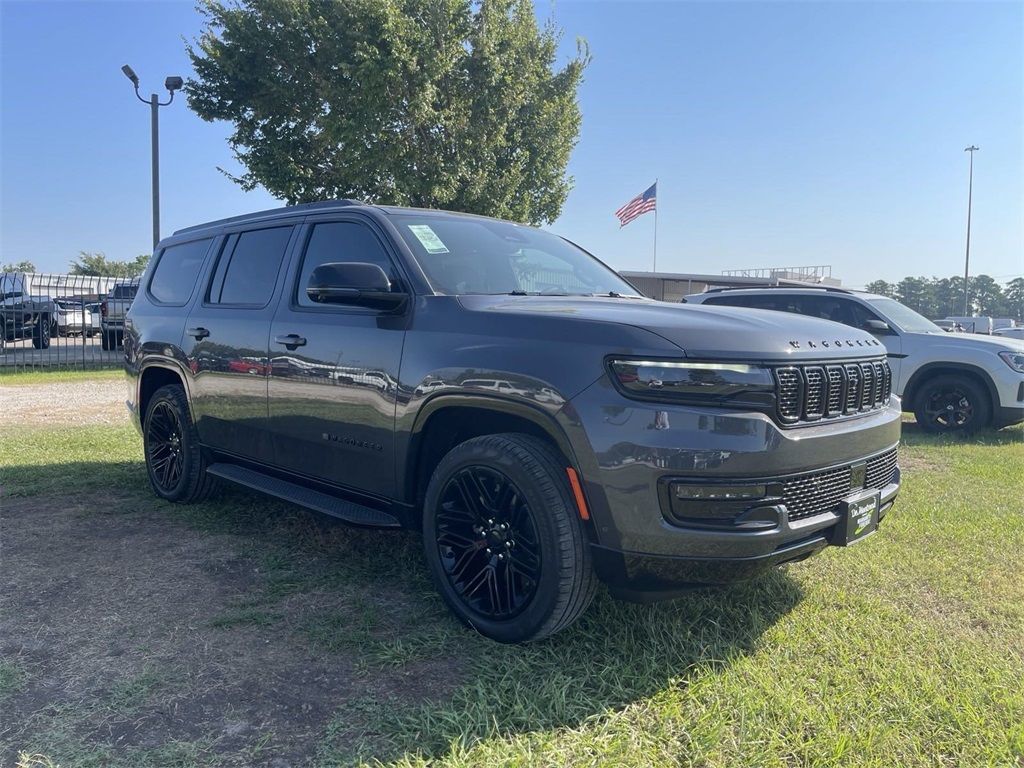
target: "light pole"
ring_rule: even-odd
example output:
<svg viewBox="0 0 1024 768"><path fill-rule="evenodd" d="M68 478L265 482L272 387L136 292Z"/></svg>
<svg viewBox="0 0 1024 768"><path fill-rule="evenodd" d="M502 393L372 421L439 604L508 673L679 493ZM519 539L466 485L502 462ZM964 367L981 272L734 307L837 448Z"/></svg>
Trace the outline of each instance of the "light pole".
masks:
<svg viewBox="0 0 1024 768"><path fill-rule="evenodd" d="M123 73L133 84L136 96L141 102L149 105L151 110L151 144L153 243L154 252L160 239L159 169L159 135L158 108L172 103L175 91L180 89L184 83L180 76L168 76L165 80L165 87L171 95L166 102L160 102L157 94L153 93L147 101L139 94L139 79L130 66L126 64L122 68Z"/></svg>
<svg viewBox="0 0 1024 768"><path fill-rule="evenodd" d="M964 284L964 317L971 317L969 305L969 265L970 243L973 176L973 153L979 149L977 146L972 145L963 150L969 153L970 158L969 169L969 188L967 222L967 229L965 263Z"/></svg>

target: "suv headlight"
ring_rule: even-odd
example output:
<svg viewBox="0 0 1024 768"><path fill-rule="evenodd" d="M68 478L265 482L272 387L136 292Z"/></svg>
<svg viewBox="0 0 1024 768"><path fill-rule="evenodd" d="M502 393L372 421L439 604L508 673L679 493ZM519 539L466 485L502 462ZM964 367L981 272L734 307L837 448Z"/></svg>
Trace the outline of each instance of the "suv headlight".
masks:
<svg viewBox="0 0 1024 768"><path fill-rule="evenodd" d="M1024 373L1024 352L1007 351L1003 351L998 353L1002 360L1015 371L1020 373Z"/></svg>
<svg viewBox="0 0 1024 768"><path fill-rule="evenodd" d="M770 404L774 396L774 381L770 370L764 367L740 363L675 361L632 359L611 359L608 365L614 382L625 395L641 399L688 402L699 404L740 403L761 406Z"/></svg>

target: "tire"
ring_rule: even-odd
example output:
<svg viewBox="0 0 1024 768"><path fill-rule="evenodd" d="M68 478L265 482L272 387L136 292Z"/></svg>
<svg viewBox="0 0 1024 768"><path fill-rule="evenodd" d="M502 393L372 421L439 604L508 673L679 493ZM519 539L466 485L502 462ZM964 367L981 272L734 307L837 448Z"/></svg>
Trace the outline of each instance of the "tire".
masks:
<svg viewBox="0 0 1024 768"><path fill-rule="evenodd" d="M208 459L200 444L184 391L179 385L166 385L155 392L148 403L145 416L143 434L147 473L154 492L163 499L179 503L199 502L209 496L214 486L214 478L207 473Z"/></svg>
<svg viewBox="0 0 1024 768"><path fill-rule="evenodd" d="M925 431L942 434L965 434L990 426L992 418L992 407L989 396L982 386L971 378L955 375L940 375L926 382L919 390L915 398L915 415L918 425Z"/></svg>
<svg viewBox="0 0 1024 768"><path fill-rule="evenodd" d="M424 547L426 560L436 587L451 610L465 623L487 637L507 644L543 639L571 625L589 605L596 588L589 547L566 476L566 464L546 443L531 436L510 433L477 437L457 445L438 464L429 483L424 504Z"/></svg>
<svg viewBox="0 0 1024 768"><path fill-rule="evenodd" d="M101 333L101 348L105 351L110 351L114 349L116 344L114 332L103 330Z"/></svg>
<svg viewBox="0 0 1024 768"><path fill-rule="evenodd" d="M46 349L50 347L51 333L51 324L48 316L40 317L33 329L32 334L32 343L34 348L39 349Z"/></svg>

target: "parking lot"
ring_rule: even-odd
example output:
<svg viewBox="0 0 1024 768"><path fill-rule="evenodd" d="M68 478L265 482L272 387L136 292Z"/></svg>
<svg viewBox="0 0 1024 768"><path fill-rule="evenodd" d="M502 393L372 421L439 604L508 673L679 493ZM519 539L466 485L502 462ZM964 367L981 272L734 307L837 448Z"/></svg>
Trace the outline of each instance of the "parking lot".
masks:
<svg viewBox="0 0 1024 768"><path fill-rule="evenodd" d="M415 534L361 531L333 525L295 507L227 488L204 504L186 507L159 502L148 489L138 437L126 419L120 375L111 372L46 381L42 374L0 376L0 473L4 576L0 602L0 765L50 766L219 765L339 765L364 761L403 765L851 765L855 766L1018 765L1024 754L1024 625L1023 431L1018 427L957 442L926 437L908 423L901 451L906 487L880 532L849 550L834 550L735 588L698 591L673 602L644 606L616 602L604 594L574 628L546 642L510 648L482 639L452 620L429 584Z"/></svg>

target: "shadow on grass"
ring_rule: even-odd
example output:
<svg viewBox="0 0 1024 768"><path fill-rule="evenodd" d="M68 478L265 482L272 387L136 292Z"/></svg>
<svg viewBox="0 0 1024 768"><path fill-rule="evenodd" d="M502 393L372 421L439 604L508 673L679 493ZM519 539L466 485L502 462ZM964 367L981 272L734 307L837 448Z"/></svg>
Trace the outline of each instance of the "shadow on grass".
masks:
<svg viewBox="0 0 1024 768"><path fill-rule="evenodd" d="M123 517L153 525L153 535L176 536L168 521L180 523L203 535L231 536L231 546L261 574L258 582L238 600L217 607L220 613L199 631L223 643L233 633L283 632L291 648L352 664L359 672L353 687L319 726L320 738L308 747L308 758L328 765L368 759L386 762L406 757L437 758L485 739L577 726L729 665L757 648L761 636L801 600L800 586L783 571L771 571L761 579L729 588L697 591L675 601L647 606L620 603L601 591L588 612L573 627L546 641L520 646L504 646L482 638L454 621L433 589L421 557L421 542L415 533L368 531L340 526L296 507L227 487L211 501L189 506L166 504L150 495L142 464L82 463L5 470L4 482L27 493L45 469L69 479L62 492L85 502L86 516ZM274 680L282 670L265 669L264 680ZM75 478L88 479L84 492L76 487Z"/></svg>

